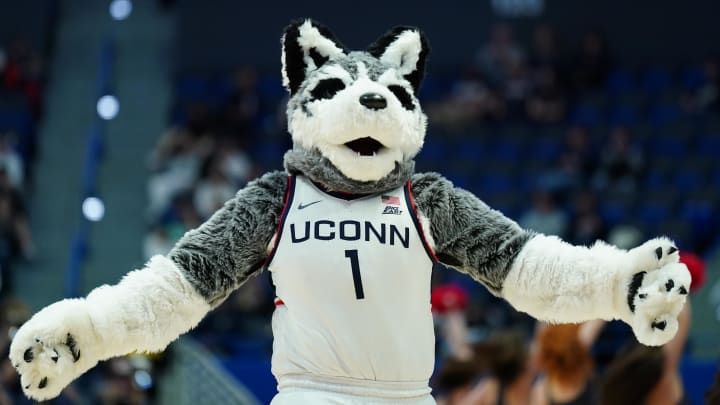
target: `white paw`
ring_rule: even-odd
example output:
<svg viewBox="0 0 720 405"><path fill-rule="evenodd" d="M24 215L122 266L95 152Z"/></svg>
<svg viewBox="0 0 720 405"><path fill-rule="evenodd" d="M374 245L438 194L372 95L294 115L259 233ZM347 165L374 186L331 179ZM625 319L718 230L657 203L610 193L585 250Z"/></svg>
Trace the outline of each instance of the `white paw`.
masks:
<svg viewBox="0 0 720 405"><path fill-rule="evenodd" d="M97 354L92 346L95 339L85 306L85 300L74 299L60 301L45 308L39 312L19 329L13 338L10 349L10 360L20 375L23 390L27 396L37 400L45 400L57 396L72 381L97 363Z"/></svg>
<svg viewBox="0 0 720 405"><path fill-rule="evenodd" d="M657 270L645 271L634 274L628 290L627 301L631 314L628 320L639 342L649 346L663 345L673 338L678 328L677 318L685 303L691 285L691 276L685 265L680 263L670 263Z"/></svg>
<svg viewBox="0 0 720 405"><path fill-rule="evenodd" d="M664 237L660 237L649 240L638 247L632 249L628 252L631 256L634 271L648 271L661 268L667 264L679 262L679 252L673 241Z"/></svg>

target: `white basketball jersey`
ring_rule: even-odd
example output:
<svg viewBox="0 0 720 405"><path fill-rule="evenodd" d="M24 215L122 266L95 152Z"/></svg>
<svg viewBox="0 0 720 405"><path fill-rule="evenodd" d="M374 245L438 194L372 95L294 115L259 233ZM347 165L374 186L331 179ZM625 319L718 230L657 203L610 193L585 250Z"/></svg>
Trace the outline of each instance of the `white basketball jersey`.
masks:
<svg viewBox="0 0 720 405"><path fill-rule="evenodd" d="M302 374L384 382L410 382L426 384L432 373L434 362L434 335L430 299L431 272L433 263L433 252L424 238L408 185L383 193L348 200L323 192L304 176L290 177L286 204L276 238L275 249L268 259L278 303L272 321L274 337L272 371L282 386L282 376Z"/></svg>

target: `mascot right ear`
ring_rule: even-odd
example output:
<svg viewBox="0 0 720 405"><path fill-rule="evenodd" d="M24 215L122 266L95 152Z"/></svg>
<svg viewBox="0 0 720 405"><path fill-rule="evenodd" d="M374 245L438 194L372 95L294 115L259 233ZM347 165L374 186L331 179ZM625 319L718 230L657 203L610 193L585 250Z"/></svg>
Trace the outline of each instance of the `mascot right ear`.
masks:
<svg viewBox="0 0 720 405"><path fill-rule="evenodd" d="M282 55L282 63L283 85L287 88L291 95L295 94L309 73L317 69L329 60L345 54L345 47L337 40L329 29L310 19L293 21L285 30L282 39L283 50Z"/></svg>

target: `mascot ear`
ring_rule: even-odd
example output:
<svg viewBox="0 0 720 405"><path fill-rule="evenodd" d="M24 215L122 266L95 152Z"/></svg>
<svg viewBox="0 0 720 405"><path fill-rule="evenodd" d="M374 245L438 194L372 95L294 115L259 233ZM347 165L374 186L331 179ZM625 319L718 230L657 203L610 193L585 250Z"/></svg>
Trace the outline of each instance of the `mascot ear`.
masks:
<svg viewBox="0 0 720 405"><path fill-rule="evenodd" d="M282 39L283 50L282 55L282 63L283 85L290 91L291 95L296 93L302 83L310 72L317 69L329 60L345 54L345 48L334 36L330 30L313 20L307 19L294 21L286 27Z"/></svg>
<svg viewBox="0 0 720 405"><path fill-rule="evenodd" d="M374 43L368 47L367 51L372 55L379 59L383 62L396 67L399 71L412 85L416 93L419 88L423 78L424 74L426 60L429 53L429 47L426 39L423 33L417 28L401 26L393 29L381 37Z"/></svg>

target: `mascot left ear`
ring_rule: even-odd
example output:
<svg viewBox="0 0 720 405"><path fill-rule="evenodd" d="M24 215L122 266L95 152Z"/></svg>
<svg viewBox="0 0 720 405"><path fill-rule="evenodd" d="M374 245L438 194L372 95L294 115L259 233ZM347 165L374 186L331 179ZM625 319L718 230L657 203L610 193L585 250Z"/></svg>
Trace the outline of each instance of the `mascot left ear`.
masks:
<svg viewBox="0 0 720 405"><path fill-rule="evenodd" d="M283 85L289 90L291 95L295 94L309 73L319 68L329 60L345 54L345 48L334 36L330 30L317 22L310 19L292 21L285 29L282 39L283 50L282 55L282 63Z"/></svg>
<svg viewBox="0 0 720 405"><path fill-rule="evenodd" d="M381 37L368 47L367 51L381 61L397 68L399 72L411 83L416 93L420 87L424 74L426 60L429 53L429 47L426 39L424 35L419 29L412 27L400 26L393 29Z"/></svg>

